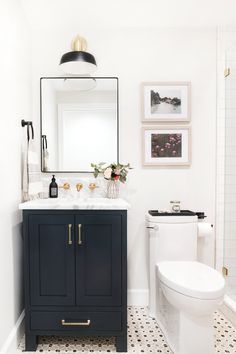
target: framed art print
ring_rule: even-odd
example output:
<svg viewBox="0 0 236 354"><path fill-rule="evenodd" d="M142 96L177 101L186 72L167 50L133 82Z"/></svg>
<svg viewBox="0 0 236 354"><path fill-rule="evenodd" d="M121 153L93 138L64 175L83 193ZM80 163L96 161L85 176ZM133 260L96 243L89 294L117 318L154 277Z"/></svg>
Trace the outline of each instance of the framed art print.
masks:
<svg viewBox="0 0 236 354"><path fill-rule="evenodd" d="M185 166L190 165L191 157L191 150L190 148L191 144L190 128L185 126L147 126L142 128L143 152L143 165L146 166L178 166L176 165Z"/></svg>
<svg viewBox="0 0 236 354"><path fill-rule="evenodd" d="M190 110L191 106L190 97L190 89L191 85L190 82L148 82L142 84L142 122L185 122L190 121Z"/></svg>

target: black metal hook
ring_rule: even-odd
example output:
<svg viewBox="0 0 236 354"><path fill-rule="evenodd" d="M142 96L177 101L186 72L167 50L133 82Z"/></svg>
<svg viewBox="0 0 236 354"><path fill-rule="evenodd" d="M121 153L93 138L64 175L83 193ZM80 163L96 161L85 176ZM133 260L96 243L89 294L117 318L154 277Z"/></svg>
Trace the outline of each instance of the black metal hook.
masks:
<svg viewBox="0 0 236 354"><path fill-rule="evenodd" d="M34 134L33 123L34 122L30 121L21 120L21 126L23 127L27 126L27 135L28 141L30 140L29 127L30 125L31 127L31 131L32 139L34 139Z"/></svg>

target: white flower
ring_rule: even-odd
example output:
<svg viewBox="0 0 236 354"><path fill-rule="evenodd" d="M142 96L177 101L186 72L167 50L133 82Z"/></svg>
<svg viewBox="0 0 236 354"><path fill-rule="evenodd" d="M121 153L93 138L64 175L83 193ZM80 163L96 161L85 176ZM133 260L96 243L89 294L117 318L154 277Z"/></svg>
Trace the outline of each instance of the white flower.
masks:
<svg viewBox="0 0 236 354"><path fill-rule="evenodd" d="M104 172L104 178L106 179L110 179L111 177L112 172L112 168L110 167L106 168L106 170Z"/></svg>
<svg viewBox="0 0 236 354"><path fill-rule="evenodd" d="M120 175L121 169L116 169L115 172L116 175Z"/></svg>

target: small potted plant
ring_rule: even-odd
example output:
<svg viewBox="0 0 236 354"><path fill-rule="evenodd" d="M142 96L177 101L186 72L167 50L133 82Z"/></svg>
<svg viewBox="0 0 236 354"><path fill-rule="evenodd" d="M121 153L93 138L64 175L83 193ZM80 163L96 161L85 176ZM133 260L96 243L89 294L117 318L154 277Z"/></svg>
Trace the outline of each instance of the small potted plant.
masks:
<svg viewBox="0 0 236 354"><path fill-rule="evenodd" d="M126 182L127 176L129 169L131 169L130 164L126 164L126 165L119 163L118 164L114 163L107 165L103 162L102 162L98 164L91 164L91 166L94 170L93 174L94 174L95 179L100 174L102 174L105 179L108 180L107 189L107 197L110 198L114 199L118 197L119 193L119 181L123 183L125 183Z"/></svg>

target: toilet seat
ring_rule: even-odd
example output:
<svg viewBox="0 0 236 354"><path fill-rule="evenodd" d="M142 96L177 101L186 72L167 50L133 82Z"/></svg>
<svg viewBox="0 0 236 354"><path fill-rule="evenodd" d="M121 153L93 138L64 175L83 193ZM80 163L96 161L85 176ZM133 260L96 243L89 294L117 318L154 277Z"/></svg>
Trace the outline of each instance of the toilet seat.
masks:
<svg viewBox="0 0 236 354"><path fill-rule="evenodd" d="M174 290L187 296L199 299L207 300L221 298L224 294L224 290L225 282L223 276L219 272L212 268L206 265L199 262L193 261L165 261L157 264L159 278L165 285Z"/></svg>

